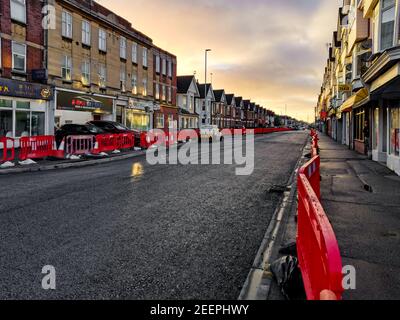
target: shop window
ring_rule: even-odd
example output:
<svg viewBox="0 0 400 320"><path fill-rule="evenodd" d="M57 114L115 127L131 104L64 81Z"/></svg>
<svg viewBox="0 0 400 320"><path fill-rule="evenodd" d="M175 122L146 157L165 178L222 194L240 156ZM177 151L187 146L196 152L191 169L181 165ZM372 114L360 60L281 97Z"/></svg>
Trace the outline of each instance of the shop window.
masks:
<svg viewBox="0 0 400 320"><path fill-rule="evenodd" d="M0 135L1 137L6 136L12 136L12 130L13 130L12 126L13 114L12 110L1 110L0 108ZM1 101L3 100L0 100L0 107L1 105Z"/></svg>
<svg viewBox="0 0 400 320"><path fill-rule="evenodd" d="M357 140L364 141L364 133L365 115L365 111L361 111L355 114L355 139Z"/></svg>
<svg viewBox="0 0 400 320"><path fill-rule="evenodd" d="M72 80L72 58L69 56L64 56L63 60L62 69L62 76L63 80L70 81Z"/></svg>
<svg viewBox="0 0 400 320"><path fill-rule="evenodd" d="M129 110L128 109L127 114L126 124L129 128L141 131L148 131L150 126L150 119L148 114L136 112Z"/></svg>
<svg viewBox="0 0 400 320"><path fill-rule="evenodd" d="M397 156L399 156L400 154L400 108L392 108L390 111L390 154Z"/></svg>
<svg viewBox="0 0 400 320"><path fill-rule="evenodd" d="M31 122L30 116L30 112L26 112L18 111L16 113L16 121L15 136L18 137L26 137L30 135L30 120Z"/></svg>
<svg viewBox="0 0 400 320"><path fill-rule="evenodd" d="M67 12L68 11L63 11L62 14L62 36L66 38L72 39L72 32L73 28L72 21L72 17L71 13Z"/></svg>
<svg viewBox="0 0 400 320"><path fill-rule="evenodd" d="M30 110L30 102L26 102L18 101L16 103L16 107L17 109L21 109Z"/></svg>
<svg viewBox="0 0 400 320"><path fill-rule="evenodd" d="M10 1L11 13L11 19L12 19L19 22L26 23L26 0L12 0Z"/></svg>
<svg viewBox="0 0 400 320"><path fill-rule="evenodd" d="M27 45L14 42L12 42L12 67L14 71L22 72L26 72L26 46Z"/></svg>
<svg viewBox="0 0 400 320"><path fill-rule="evenodd" d="M41 112L32 112L31 119L31 136L37 136L44 135L45 133L45 113Z"/></svg>

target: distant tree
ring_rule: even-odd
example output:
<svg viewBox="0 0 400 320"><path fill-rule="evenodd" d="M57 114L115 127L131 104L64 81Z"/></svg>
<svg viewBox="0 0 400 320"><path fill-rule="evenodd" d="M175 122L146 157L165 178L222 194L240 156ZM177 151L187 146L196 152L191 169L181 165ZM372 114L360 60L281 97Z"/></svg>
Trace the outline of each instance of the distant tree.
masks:
<svg viewBox="0 0 400 320"><path fill-rule="evenodd" d="M276 127L280 127L282 124L282 120L280 116L275 115L274 126Z"/></svg>

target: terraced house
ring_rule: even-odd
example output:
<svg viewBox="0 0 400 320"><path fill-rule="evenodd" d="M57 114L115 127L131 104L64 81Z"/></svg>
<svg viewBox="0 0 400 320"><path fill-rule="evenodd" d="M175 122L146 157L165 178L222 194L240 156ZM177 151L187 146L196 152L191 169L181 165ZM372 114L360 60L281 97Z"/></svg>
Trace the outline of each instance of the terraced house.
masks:
<svg viewBox="0 0 400 320"><path fill-rule="evenodd" d="M324 80L318 102L317 118L321 127L335 139L364 154L368 154L374 160L384 163L392 170L400 175L400 93L399 89L400 81L400 8L398 0L350 0L340 9L339 16L340 23L332 46L333 54L329 58L330 63L325 70ZM330 120L333 114L340 120L336 124Z"/></svg>
<svg viewBox="0 0 400 320"><path fill-rule="evenodd" d="M133 129L146 130L152 128L154 107L153 92L153 57L151 53L153 44L151 39L133 28L132 24L94 1L56 0L49 0L49 4L53 5L56 10L56 28L48 30L48 39L49 83L55 87L55 121L57 126L69 123L83 123L90 120L116 120Z"/></svg>

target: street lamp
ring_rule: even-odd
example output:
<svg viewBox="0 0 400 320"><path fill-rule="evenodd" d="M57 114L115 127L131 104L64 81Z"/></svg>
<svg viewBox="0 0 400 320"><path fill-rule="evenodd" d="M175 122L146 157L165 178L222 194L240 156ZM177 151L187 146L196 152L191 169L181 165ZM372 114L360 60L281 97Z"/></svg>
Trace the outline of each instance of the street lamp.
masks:
<svg viewBox="0 0 400 320"><path fill-rule="evenodd" d="M207 64L208 52L211 52L211 49L206 49L205 52L205 97L204 104L205 102L206 112L207 110L207 104L206 106L207 99L206 101L207 95Z"/></svg>

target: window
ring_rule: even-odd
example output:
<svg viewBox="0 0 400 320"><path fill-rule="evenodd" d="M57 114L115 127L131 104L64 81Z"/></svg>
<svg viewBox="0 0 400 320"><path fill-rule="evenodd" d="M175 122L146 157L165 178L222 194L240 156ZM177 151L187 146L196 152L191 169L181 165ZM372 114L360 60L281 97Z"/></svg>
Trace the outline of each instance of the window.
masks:
<svg viewBox="0 0 400 320"><path fill-rule="evenodd" d="M391 108L390 111L390 154L397 156L399 156L400 154L400 108Z"/></svg>
<svg viewBox="0 0 400 320"><path fill-rule="evenodd" d="M136 64L137 64L138 60L137 57L137 53L138 47L137 43L133 43L132 46L132 62Z"/></svg>
<svg viewBox="0 0 400 320"><path fill-rule="evenodd" d="M143 78L142 83L142 94L143 96L147 96L147 82L148 84L147 78Z"/></svg>
<svg viewBox="0 0 400 320"><path fill-rule="evenodd" d="M171 103L172 101L172 88L170 87L168 87L168 102Z"/></svg>
<svg viewBox="0 0 400 320"><path fill-rule="evenodd" d="M10 1L11 13L11 19L24 23L26 23L26 0L12 0Z"/></svg>
<svg viewBox="0 0 400 320"><path fill-rule="evenodd" d="M170 129L174 129L175 125L174 117L173 114L169 114L168 117L168 128Z"/></svg>
<svg viewBox="0 0 400 320"><path fill-rule="evenodd" d="M120 77L121 91L124 92L126 91L126 67L123 63L123 65L121 65L120 72Z"/></svg>
<svg viewBox="0 0 400 320"><path fill-rule="evenodd" d="M172 61L168 61L168 77L172 77Z"/></svg>
<svg viewBox="0 0 400 320"><path fill-rule="evenodd" d="M126 59L126 54L127 42L126 38L121 36L120 41L120 58L122 59Z"/></svg>
<svg viewBox="0 0 400 320"><path fill-rule="evenodd" d="M12 67L14 71L22 72L26 72L26 46L25 44L21 44L14 42L12 42Z"/></svg>
<svg viewBox="0 0 400 320"><path fill-rule="evenodd" d="M160 73L160 56L156 56L156 72L159 73Z"/></svg>
<svg viewBox="0 0 400 320"><path fill-rule="evenodd" d="M158 113L157 115L156 113L156 128L159 129L163 129L165 125L165 119L164 114L162 114Z"/></svg>
<svg viewBox="0 0 400 320"><path fill-rule="evenodd" d="M155 84L155 99L159 100L160 98L160 88L159 84Z"/></svg>
<svg viewBox="0 0 400 320"><path fill-rule="evenodd" d="M132 94L136 95L137 93L137 77L136 73L132 73Z"/></svg>
<svg viewBox="0 0 400 320"><path fill-rule="evenodd" d="M357 112L355 115L355 139L360 141L364 141L364 131L365 115L365 111L364 110Z"/></svg>
<svg viewBox="0 0 400 320"><path fill-rule="evenodd" d="M90 85L90 62L86 61L83 61L82 64L82 84L88 86L86 85Z"/></svg>
<svg viewBox="0 0 400 320"><path fill-rule="evenodd" d="M72 58L69 56L65 56L63 57L62 72L62 76L63 80L70 81L72 80Z"/></svg>
<svg viewBox="0 0 400 320"><path fill-rule="evenodd" d="M99 29L99 50L105 52L107 51L107 34L105 30L103 29Z"/></svg>
<svg viewBox="0 0 400 320"><path fill-rule="evenodd" d="M72 16L69 12L65 11L63 11L62 14L62 36L67 38L72 39Z"/></svg>
<svg viewBox="0 0 400 320"><path fill-rule="evenodd" d="M148 52L147 48L143 48L142 56L143 60L143 67L148 67L148 60L147 55L148 57Z"/></svg>
<svg viewBox="0 0 400 320"><path fill-rule="evenodd" d="M165 101L166 101L166 86L164 85L162 85L162 100Z"/></svg>
<svg viewBox="0 0 400 320"><path fill-rule="evenodd" d="M381 42L380 46L382 50L388 49L394 45L394 37L395 15L396 15L395 8L395 0L382 0L381 24Z"/></svg>
<svg viewBox="0 0 400 320"><path fill-rule="evenodd" d="M166 68L166 59L162 59L162 71L163 75L166 75L166 71L167 73Z"/></svg>
<svg viewBox="0 0 400 320"><path fill-rule="evenodd" d="M104 64L99 64L99 87L104 88L106 87L107 76L107 72L106 65Z"/></svg>
<svg viewBox="0 0 400 320"><path fill-rule="evenodd" d="M91 44L91 26L89 21L83 20L82 23L82 43L85 45L90 46Z"/></svg>

